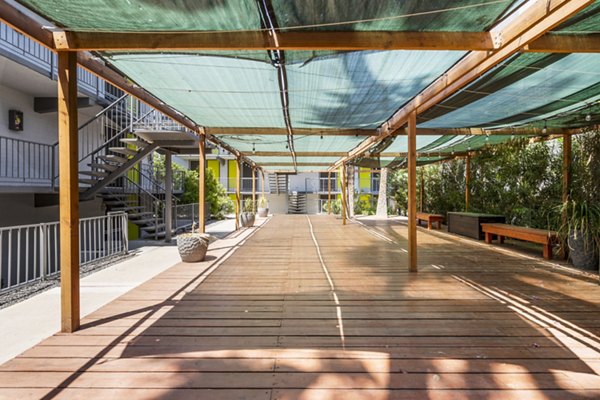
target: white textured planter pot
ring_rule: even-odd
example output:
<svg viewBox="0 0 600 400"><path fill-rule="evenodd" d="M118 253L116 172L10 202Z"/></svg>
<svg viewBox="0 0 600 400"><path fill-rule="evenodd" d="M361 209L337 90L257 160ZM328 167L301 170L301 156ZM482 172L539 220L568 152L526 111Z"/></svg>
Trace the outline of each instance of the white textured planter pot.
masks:
<svg viewBox="0 0 600 400"><path fill-rule="evenodd" d="M257 212L259 217L264 218L266 218L268 215L269 209L267 208L258 208Z"/></svg>
<svg viewBox="0 0 600 400"><path fill-rule="evenodd" d="M255 219L255 215L254 213L246 212L242 212L239 217L239 221L241 226L244 227L251 227L254 225Z"/></svg>
<svg viewBox="0 0 600 400"><path fill-rule="evenodd" d="M185 234L177 237L177 244L179 253L182 261L191 263L203 261L208 250L209 239L204 234Z"/></svg>

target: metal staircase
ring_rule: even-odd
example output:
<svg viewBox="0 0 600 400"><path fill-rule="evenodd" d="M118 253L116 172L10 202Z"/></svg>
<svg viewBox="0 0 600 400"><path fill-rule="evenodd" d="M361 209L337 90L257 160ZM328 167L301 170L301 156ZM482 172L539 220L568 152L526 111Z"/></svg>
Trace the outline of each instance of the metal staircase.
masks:
<svg viewBox="0 0 600 400"><path fill-rule="evenodd" d="M306 201L306 193L292 192L288 197L288 214L307 214Z"/></svg>
<svg viewBox="0 0 600 400"><path fill-rule="evenodd" d="M269 174L269 185L270 193L283 194L287 193L288 189L288 175L275 173L276 174Z"/></svg>
<svg viewBox="0 0 600 400"><path fill-rule="evenodd" d="M101 197L109 212L123 211L127 213L129 221L139 227L143 237L158 239L165 236L165 227L163 217L165 205L164 198L165 189L148 174L144 174L138 166L143 159L158 148L160 144L139 136L135 132L135 127L149 121L156 125L156 120L167 121L172 126L173 122L155 110L128 95L123 95L79 128L79 167L80 197L83 201L97 196ZM141 185L133 179L134 175L139 180L143 178L145 184ZM134 170L130 178L128 172ZM176 204L176 197L172 204Z"/></svg>

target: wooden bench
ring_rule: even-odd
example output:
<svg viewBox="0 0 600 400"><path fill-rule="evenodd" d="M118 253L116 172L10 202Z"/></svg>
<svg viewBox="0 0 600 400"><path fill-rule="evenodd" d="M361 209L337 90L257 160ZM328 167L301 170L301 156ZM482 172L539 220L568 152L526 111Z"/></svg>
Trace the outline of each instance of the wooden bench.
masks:
<svg viewBox="0 0 600 400"><path fill-rule="evenodd" d="M558 237L556 232L542 229L537 229L517 226L499 223L482 223L481 226L482 230L485 234L485 239L486 243L491 244L492 242L493 235L497 235L499 243L503 243L505 237L507 237L544 245L543 246L543 257L546 259L552 259L552 244L556 242Z"/></svg>
<svg viewBox="0 0 600 400"><path fill-rule="evenodd" d="M427 228L431 230L435 221L438 225L438 229L441 229L441 225L443 220L443 215L435 214L431 214L419 212L417 214L417 223L420 224L420 221L426 221L427 223Z"/></svg>

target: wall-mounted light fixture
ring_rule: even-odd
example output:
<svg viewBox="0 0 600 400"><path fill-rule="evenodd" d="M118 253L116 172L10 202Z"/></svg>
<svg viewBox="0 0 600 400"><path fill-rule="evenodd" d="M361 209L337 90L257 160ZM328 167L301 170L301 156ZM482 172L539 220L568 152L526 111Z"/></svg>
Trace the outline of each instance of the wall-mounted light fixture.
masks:
<svg viewBox="0 0 600 400"><path fill-rule="evenodd" d="M23 113L22 111L14 110L9 110L9 130L16 131L23 131Z"/></svg>

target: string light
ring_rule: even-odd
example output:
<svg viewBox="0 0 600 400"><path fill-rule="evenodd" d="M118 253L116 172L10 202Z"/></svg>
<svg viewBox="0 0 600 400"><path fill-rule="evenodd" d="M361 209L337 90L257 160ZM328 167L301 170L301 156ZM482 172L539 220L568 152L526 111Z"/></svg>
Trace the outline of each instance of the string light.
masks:
<svg viewBox="0 0 600 400"><path fill-rule="evenodd" d="M589 122L591 121L591 114L588 113L585 118L586 121Z"/></svg>
<svg viewBox="0 0 600 400"><path fill-rule="evenodd" d="M320 137L321 141L323 139L323 135L321 133Z"/></svg>
<svg viewBox="0 0 600 400"><path fill-rule="evenodd" d="M544 120L544 126L542 130L542 134L544 134L544 136L547 132L547 122L548 121Z"/></svg>
<svg viewBox="0 0 600 400"><path fill-rule="evenodd" d="M255 148L255 143L253 143L252 152L254 155L256 151Z"/></svg>

